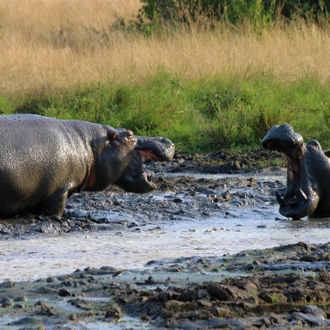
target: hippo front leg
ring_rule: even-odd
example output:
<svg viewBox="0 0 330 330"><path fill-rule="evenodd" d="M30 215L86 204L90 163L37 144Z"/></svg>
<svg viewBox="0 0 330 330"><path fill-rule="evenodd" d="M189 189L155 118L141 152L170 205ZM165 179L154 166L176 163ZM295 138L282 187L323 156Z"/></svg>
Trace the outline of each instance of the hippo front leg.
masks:
<svg viewBox="0 0 330 330"><path fill-rule="evenodd" d="M67 198L68 198L68 189L64 189L62 188L49 197L45 202L40 205L40 211L44 212L46 215L51 216L55 216L61 218L64 212L65 207Z"/></svg>

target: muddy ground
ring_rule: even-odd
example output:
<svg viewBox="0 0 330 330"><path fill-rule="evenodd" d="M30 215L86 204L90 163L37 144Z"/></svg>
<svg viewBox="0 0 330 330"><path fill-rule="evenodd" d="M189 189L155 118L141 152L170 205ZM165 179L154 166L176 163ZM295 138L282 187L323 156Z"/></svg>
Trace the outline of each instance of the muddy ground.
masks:
<svg viewBox="0 0 330 330"><path fill-rule="evenodd" d="M41 233L48 234L56 234L80 231L91 231L139 227L144 226L147 222L162 219L175 219L182 215L192 218L196 218L209 215L213 212L221 210L225 213L239 204L250 205L260 203L261 208L264 201L275 203L274 192L280 186L280 183L267 183L263 186L258 185L252 174L257 173L269 174L280 170L278 165L285 166L285 160L280 154L272 153L262 150L256 150L249 153L229 152L222 151L218 153L206 155L190 155L177 153L171 162L156 163L146 160L146 172L155 174L154 178L160 191L166 191L172 194L168 200L160 201L152 199L152 195L126 194L116 186L110 186L107 191L96 193L83 192L72 196L67 202L66 210L62 219L52 218L27 214L14 219L0 220L0 238L16 237ZM124 213L134 215L134 221L120 220L110 221L99 216L102 210L109 211L109 209L116 214ZM229 176L222 179L189 178L189 173L212 174L228 174ZM243 187L250 189L251 193L242 195L229 193L234 189ZM229 174L246 174L251 173L251 175L241 179L231 178ZM176 194L185 196L178 198L171 198ZM282 167L283 177L286 173ZM184 176L179 175L182 173L188 174Z"/></svg>
<svg viewBox="0 0 330 330"><path fill-rule="evenodd" d="M122 270L107 266L96 269L91 265L85 269L78 269L72 274L41 279L31 282L15 282L10 280L0 283L0 329L142 329L149 328L200 329L330 329L330 243L313 245L302 242L263 250L247 250L234 255L199 258L180 258L166 262L150 260L148 271ZM265 174L281 171L285 177L285 161L279 154L256 150L249 153L220 152L212 155L195 155L177 154L172 162L164 163L145 162L148 170L154 172L159 190L169 192L168 198L155 199L152 194L144 195L127 194L115 187L97 194L83 193L69 199L64 217L60 219L29 215L0 221L0 240L8 240L23 236L57 234L75 231L87 232L102 230L130 231L150 228L157 229L157 220L177 220L182 217L197 218L207 217L214 212L222 212L224 216L233 213L240 207L275 205L275 190L283 187L283 182L261 182L255 179L254 173ZM203 178L198 179L190 177L189 173L214 174L224 173L229 175L221 179ZM102 216L102 210L110 211L117 215L123 213L133 215L129 220L116 216L114 221ZM229 177L232 173L247 174L241 177ZM246 187L244 194L234 188ZM188 173L183 177L179 173Z"/></svg>

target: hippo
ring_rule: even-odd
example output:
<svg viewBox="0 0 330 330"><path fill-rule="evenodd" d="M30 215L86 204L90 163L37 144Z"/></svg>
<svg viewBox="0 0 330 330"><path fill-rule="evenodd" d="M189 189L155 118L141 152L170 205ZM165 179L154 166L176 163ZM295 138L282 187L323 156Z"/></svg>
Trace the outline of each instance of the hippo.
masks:
<svg viewBox="0 0 330 330"><path fill-rule="evenodd" d="M143 193L148 192L156 188L151 175L147 175L143 169L142 156L148 156L156 160L162 161L171 160L175 152L174 144L168 139L160 137L135 137L132 131L124 129L115 129L109 126L77 120L61 120L32 114L0 115L0 218L10 218L23 213L44 214L61 218L63 214L67 198L73 194L83 190L90 191L100 191L115 183L127 192Z"/></svg>
<svg viewBox="0 0 330 330"><path fill-rule="evenodd" d="M293 128L288 124L274 126L268 131L262 141L262 146L270 151L275 150L285 154L287 158L287 188L276 192L276 197L280 206L279 211L283 216L297 220L307 216L311 218L330 217L330 165L329 152L323 152L320 143L316 140L312 140L305 144L303 138L299 133L294 132Z"/></svg>

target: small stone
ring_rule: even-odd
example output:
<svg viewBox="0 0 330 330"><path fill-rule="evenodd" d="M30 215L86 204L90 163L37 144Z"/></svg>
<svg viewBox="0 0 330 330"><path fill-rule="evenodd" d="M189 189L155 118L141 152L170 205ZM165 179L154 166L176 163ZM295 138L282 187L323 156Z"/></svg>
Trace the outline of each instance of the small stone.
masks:
<svg viewBox="0 0 330 330"><path fill-rule="evenodd" d="M306 314L312 314L324 320L327 319L327 316L325 312L321 309L315 305L308 305L303 307L302 312Z"/></svg>
<svg viewBox="0 0 330 330"><path fill-rule="evenodd" d="M62 297L70 296L71 295L70 291L65 288L63 288L58 291L58 295Z"/></svg>
<svg viewBox="0 0 330 330"><path fill-rule="evenodd" d="M13 308L14 307L16 309L21 309L25 307L25 305L19 304L14 304Z"/></svg>
<svg viewBox="0 0 330 330"><path fill-rule="evenodd" d="M312 326L320 326L325 323L324 320L312 314L306 314L299 312L295 312L294 311L293 316L296 320L301 320L301 321L309 323Z"/></svg>
<svg viewBox="0 0 330 330"><path fill-rule="evenodd" d="M28 300L26 296L19 296L15 298L14 301L14 302L18 302L27 301Z"/></svg>
<svg viewBox="0 0 330 330"><path fill-rule="evenodd" d="M108 320L118 319L120 318L120 314L118 310L114 308L111 308L107 310L105 316L105 320L110 321Z"/></svg>
<svg viewBox="0 0 330 330"><path fill-rule="evenodd" d="M62 285L67 286L74 286L74 281L70 280L64 280L62 283Z"/></svg>
<svg viewBox="0 0 330 330"><path fill-rule="evenodd" d="M7 282L0 283L0 288L4 289L9 288L11 288L15 286L15 282L9 281L5 281Z"/></svg>
<svg viewBox="0 0 330 330"><path fill-rule="evenodd" d="M3 298L1 302L1 307L3 308L7 308L13 306L13 302L12 300L7 298Z"/></svg>

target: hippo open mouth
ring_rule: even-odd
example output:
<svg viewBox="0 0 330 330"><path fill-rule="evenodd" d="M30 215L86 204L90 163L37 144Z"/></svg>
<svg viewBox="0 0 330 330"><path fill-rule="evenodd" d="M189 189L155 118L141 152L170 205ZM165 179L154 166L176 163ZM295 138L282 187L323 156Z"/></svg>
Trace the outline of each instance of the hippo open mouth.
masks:
<svg viewBox="0 0 330 330"><path fill-rule="evenodd" d="M143 164L142 157L147 157L157 161L168 161L173 159L175 148L174 144L169 139L161 137L145 137L135 136L136 142L134 149L131 152L129 156L130 157L129 168L120 180L115 183L122 187L125 191L139 193L145 193L153 190L157 188L156 184L154 182L154 176L145 172Z"/></svg>
<svg viewBox="0 0 330 330"><path fill-rule="evenodd" d="M135 147L135 149L139 151L142 156L151 158L151 159L159 161L167 161L172 160L174 155L175 149L174 145L169 139L161 137L154 137L150 138L135 136L137 140Z"/></svg>
<svg viewBox="0 0 330 330"><path fill-rule="evenodd" d="M276 192L276 197L280 207L279 212L283 215L297 220L308 215L312 217L322 217L330 215L330 205L327 206L327 196L326 189L330 189L330 186L326 187L324 180L329 181L330 175L329 176L330 164L328 157L323 152L319 143L315 139L305 144L301 135L295 132L289 124L284 124L280 126L273 126L265 136L262 142L262 146L270 151L275 150L284 153L287 157L287 188Z"/></svg>

